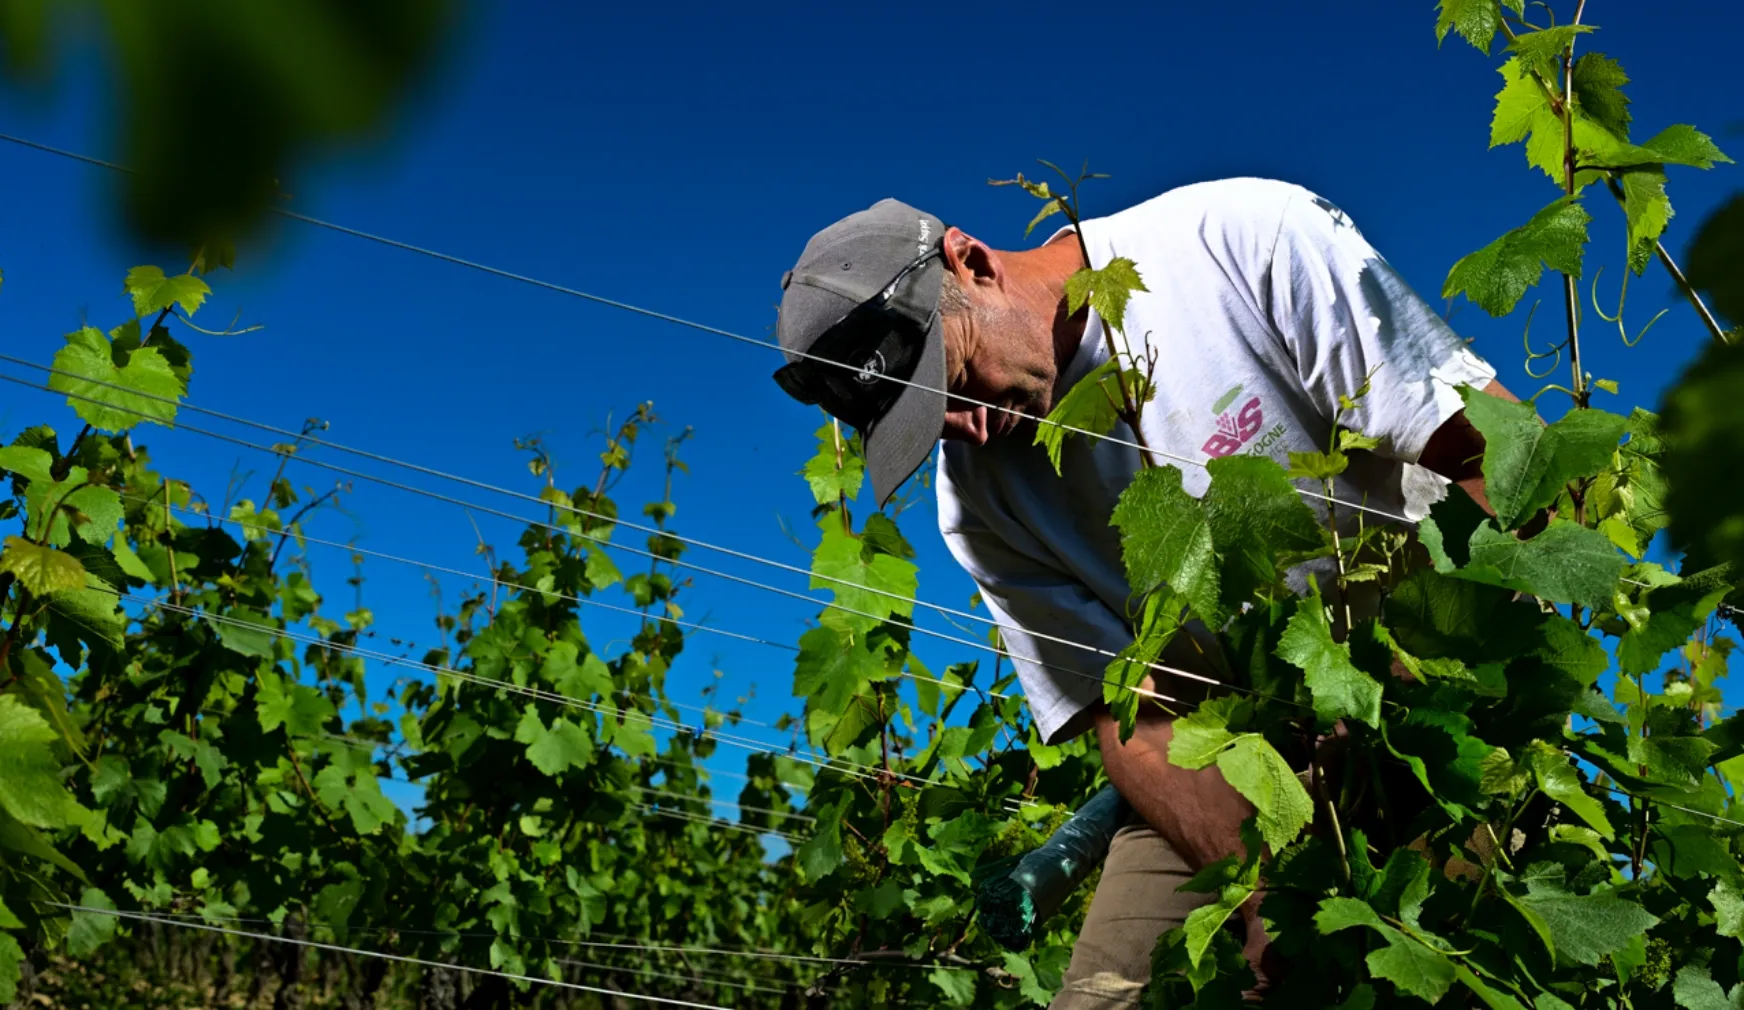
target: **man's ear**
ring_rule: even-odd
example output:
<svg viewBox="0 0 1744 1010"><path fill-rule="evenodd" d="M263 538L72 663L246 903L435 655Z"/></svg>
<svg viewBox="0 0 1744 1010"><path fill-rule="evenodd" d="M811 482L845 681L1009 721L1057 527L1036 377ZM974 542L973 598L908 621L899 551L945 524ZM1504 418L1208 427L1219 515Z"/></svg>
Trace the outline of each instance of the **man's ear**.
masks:
<svg viewBox="0 0 1744 1010"><path fill-rule="evenodd" d="M976 287L1002 288L1005 277L1003 265L997 253L984 243L954 226L947 229L942 246L942 252L946 268L956 276L960 286L966 290Z"/></svg>

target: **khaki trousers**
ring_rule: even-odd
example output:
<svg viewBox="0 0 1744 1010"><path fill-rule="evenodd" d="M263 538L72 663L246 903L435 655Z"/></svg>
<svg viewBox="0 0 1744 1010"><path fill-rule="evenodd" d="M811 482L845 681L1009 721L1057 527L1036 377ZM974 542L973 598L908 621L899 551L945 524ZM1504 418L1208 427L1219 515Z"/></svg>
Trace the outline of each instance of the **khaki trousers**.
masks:
<svg viewBox="0 0 1744 1010"><path fill-rule="evenodd" d="M1175 889L1192 875L1188 866L1153 828L1143 824L1125 827L1115 835L1063 981L1063 987L1050 1004L1050 1010L1125 1010L1139 1005L1141 994L1150 977L1151 955L1157 939L1168 930L1183 923L1190 911L1216 898L1212 894L1178 893Z"/></svg>

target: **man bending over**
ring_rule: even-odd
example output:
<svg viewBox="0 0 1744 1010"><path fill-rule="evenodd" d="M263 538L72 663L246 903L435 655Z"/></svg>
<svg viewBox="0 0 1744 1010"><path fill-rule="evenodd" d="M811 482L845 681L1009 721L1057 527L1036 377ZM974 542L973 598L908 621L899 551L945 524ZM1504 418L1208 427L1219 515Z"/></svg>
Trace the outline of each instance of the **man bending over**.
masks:
<svg viewBox="0 0 1744 1010"><path fill-rule="evenodd" d="M1137 1005L1156 939L1209 896L1176 893L1175 888L1201 866L1239 850L1238 824L1253 811L1213 767L1191 772L1167 762L1172 720L1153 709L1124 745L1101 697L1106 656L1060 643L1062 639L1114 654L1132 642L1126 578L1111 510L1141 465L1137 449L1113 441L1071 438L1057 476L1033 429L1069 388L1108 357L1101 321L1089 309L1069 313L1064 287L1072 273L1123 256L1135 261L1149 291L1133 293L1124 322L1137 361L1154 359L1155 398L1143 406L1139 427L1160 461L1180 463L1187 492L1202 496L1209 482L1204 461L1237 453L1263 454L1288 466L1288 452L1324 450L1335 421L1383 441L1373 453L1355 453L1334 497L1415 519L1455 481L1482 504L1481 438L1464 419L1458 387L1472 384L1510 399L1490 368L1405 284L1335 205L1297 186L1255 178L1187 185L1080 228L1090 263L1070 228L1030 251L999 251L929 214L888 199L818 232L787 276L776 330L790 361L775 377L786 391L860 430L873 490L881 506L943 440L937 497L941 531L953 555L977 583L1013 657L1041 738L1051 744L1094 729L1110 779L1144 820L1116 836L1054 1007L1070 1010ZM1177 636L1166 663L1215 674L1187 636ZM1243 909L1249 958L1257 964L1266 942L1254 902ZM1358 409L1338 415L1341 396L1358 399ZM1118 424L1112 435L1130 444L1134 433Z"/></svg>

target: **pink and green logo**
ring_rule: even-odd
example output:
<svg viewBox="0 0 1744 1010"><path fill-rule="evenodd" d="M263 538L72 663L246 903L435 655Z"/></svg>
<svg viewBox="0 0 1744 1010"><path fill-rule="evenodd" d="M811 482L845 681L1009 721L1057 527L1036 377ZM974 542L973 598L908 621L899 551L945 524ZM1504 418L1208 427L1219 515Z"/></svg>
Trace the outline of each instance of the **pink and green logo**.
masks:
<svg viewBox="0 0 1744 1010"><path fill-rule="evenodd" d="M1231 412L1229 408L1240 398L1244 386L1237 384L1220 397L1212 406L1212 412L1216 417L1216 430L1202 446L1202 452L1213 458L1221 458L1237 452L1259 432L1265 422L1260 397L1254 396L1242 405L1239 411Z"/></svg>

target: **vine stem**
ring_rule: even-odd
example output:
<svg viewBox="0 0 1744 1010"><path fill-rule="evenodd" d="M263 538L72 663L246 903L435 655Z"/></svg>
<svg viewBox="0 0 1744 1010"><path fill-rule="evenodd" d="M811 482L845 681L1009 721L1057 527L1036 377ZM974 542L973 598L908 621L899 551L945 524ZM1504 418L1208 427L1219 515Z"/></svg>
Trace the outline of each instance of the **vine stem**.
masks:
<svg viewBox="0 0 1744 1010"><path fill-rule="evenodd" d="M1122 401L1121 420L1126 422L1141 450L1141 465L1147 468L1154 468L1157 464L1141 425L1140 406L1136 400L1121 366L1121 352L1115 342L1114 328L1104 319L1103 334L1106 350L1115 364L1115 377ZM1092 259L1082 230L1081 217L1078 211L1077 182L1068 181L1071 197L1069 203L1065 198L1055 197L1070 222L1086 270L1093 269Z"/></svg>
<svg viewBox="0 0 1744 1010"><path fill-rule="evenodd" d="M1662 242L1655 241L1656 256L1670 275L1681 292L1696 311L1713 338L1724 345L1730 343L1726 333ZM1545 94L1552 111L1560 116L1566 116L1567 105L1538 71L1534 70L1533 76ZM1608 187L1619 204L1626 205L1626 199L1614 175L1606 173ZM1511 42L1518 37L1505 19L1500 27ZM1574 22L1579 23L1580 13L1585 10L1583 0Z"/></svg>
<svg viewBox="0 0 1744 1010"><path fill-rule="evenodd" d="M1662 243L1656 241L1655 245L1657 257L1680 291L1693 307L1714 340L1722 344L1729 343L1724 329ZM1606 173L1607 187L1620 206L1626 206L1626 197L1620 183L1614 174Z"/></svg>
<svg viewBox="0 0 1744 1010"><path fill-rule="evenodd" d="M832 434L835 457L835 468L838 474L844 469L844 446L840 431L840 421L832 416L831 420ZM845 491L838 488L838 505L842 520L844 532L852 534L852 526L851 517L848 509Z"/></svg>
<svg viewBox="0 0 1744 1010"><path fill-rule="evenodd" d="M181 597L176 567L175 552L169 526L171 518L170 509L170 480L166 479L163 483L164 513L164 528L163 533L167 562L171 585L171 603L179 605Z"/></svg>
<svg viewBox="0 0 1744 1010"><path fill-rule="evenodd" d="M1562 272L1568 333L1567 339L1572 371L1572 387L1576 408L1587 408L1590 397L1582 367L1579 333L1579 301L1576 279L1570 274ZM1574 39L1572 35L1562 55L1563 82L1561 110L1564 130L1564 194L1572 198L1576 192L1576 156L1573 134L1573 95ZM1580 25L1587 0L1578 0L1571 25Z"/></svg>
<svg viewBox="0 0 1744 1010"><path fill-rule="evenodd" d="M1347 886L1351 883L1352 875L1349 855L1336 804L1328 793L1322 767L1320 761L1313 761L1311 767L1315 789L1326 808L1332 827L1339 854L1343 883Z"/></svg>

